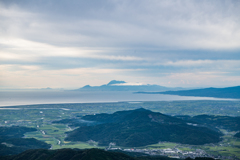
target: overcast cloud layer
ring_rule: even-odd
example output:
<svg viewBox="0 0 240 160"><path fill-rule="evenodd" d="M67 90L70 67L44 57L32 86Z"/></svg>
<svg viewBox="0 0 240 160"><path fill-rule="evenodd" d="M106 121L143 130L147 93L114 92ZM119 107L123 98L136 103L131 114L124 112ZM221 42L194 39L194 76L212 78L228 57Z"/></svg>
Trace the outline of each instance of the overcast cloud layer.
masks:
<svg viewBox="0 0 240 160"><path fill-rule="evenodd" d="M78 88L88 84L93 85L107 84L111 79L124 80L131 83L152 84L157 84L170 87L206 87L211 86L220 87L240 85L240 1L236 0L177 0L88 0L34 0L0 0L0 88L42 88L46 87L59 88Z"/></svg>

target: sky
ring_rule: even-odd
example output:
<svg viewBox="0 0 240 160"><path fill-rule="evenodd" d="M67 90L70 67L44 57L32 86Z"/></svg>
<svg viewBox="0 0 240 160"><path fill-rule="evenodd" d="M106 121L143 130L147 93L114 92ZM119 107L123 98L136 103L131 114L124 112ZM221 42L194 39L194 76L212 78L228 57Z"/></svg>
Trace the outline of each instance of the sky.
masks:
<svg viewBox="0 0 240 160"><path fill-rule="evenodd" d="M52 88L79 88L88 84L94 86L105 84L112 80L123 80L131 84L156 84L169 87L223 87L240 85L240 0L234 0L145 0L56 0L0 0L0 89L26 89L51 87Z"/></svg>

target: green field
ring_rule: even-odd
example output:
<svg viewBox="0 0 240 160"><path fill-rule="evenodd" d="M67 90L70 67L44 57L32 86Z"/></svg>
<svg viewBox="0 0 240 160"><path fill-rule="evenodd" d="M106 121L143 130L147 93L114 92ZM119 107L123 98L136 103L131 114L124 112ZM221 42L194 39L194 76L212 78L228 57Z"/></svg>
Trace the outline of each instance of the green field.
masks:
<svg viewBox="0 0 240 160"><path fill-rule="evenodd" d="M35 138L39 140L45 141L47 143L52 145L52 149L69 148L77 148L81 149L90 148L104 148L102 147L95 146L93 145L89 145L88 143L80 142L68 142L64 141L65 136L66 138L66 134L65 132L69 131L69 127L67 125L55 124L42 124L38 129L38 131L34 132L29 132L25 134L25 137L28 138Z"/></svg>

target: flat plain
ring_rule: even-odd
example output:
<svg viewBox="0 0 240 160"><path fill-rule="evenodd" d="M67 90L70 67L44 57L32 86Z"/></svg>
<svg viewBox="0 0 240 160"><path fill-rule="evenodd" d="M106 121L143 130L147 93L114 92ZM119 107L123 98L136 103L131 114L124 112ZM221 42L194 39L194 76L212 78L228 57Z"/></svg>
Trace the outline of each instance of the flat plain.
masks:
<svg viewBox="0 0 240 160"><path fill-rule="evenodd" d="M240 101L165 101L161 101L159 102L130 102L108 103L94 103L60 104L25 105L5 107L0 109L0 126L23 126L35 128L38 130L34 132L29 132L25 134L24 138L35 138L44 141L52 146L51 149L70 148L78 148L82 149L87 148L107 148L110 146L98 146L97 142L90 141L86 142L75 142L65 141L66 132L71 131L77 127L61 124L51 123L54 121L65 119L78 119L85 115L91 115L101 113L112 113L123 110L131 110L139 108L144 108L152 111L174 116L179 115L186 115L193 116L205 114L212 115L231 116L235 117L240 115ZM146 149L151 150L172 148L177 148L185 152L191 152L199 149L203 150L210 155L230 157L236 157L240 158L240 139L233 137L236 132L222 129L221 130L223 134L224 132L223 141L216 144L196 145L181 144L166 142L161 142L157 144L148 145L148 146L137 147L137 149ZM120 146L114 146L119 148L128 149Z"/></svg>

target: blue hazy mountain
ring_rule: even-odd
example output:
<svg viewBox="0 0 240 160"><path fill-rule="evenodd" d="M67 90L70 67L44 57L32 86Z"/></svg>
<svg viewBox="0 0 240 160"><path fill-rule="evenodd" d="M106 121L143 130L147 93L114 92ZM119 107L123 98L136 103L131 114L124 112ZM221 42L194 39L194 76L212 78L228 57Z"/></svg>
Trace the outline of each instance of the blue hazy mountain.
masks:
<svg viewBox="0 0 240 160"><path fill-rule="evenodd" d="M209 88L199 89L187 90L175 91L157 92L142 92L140 93L155 94L168 94L172 95L189 96L206 97L226 98L234 98L239 99L240 97L240 86L233 86L235 87L219 88Z"/></svg>
<svg viewBox="0 0 240 160"><path fill-rule="evenodd" d="M123 81L112 80L107 84L106 84L99 86L93 86L87 85L83 87L76 90L77 91L160 91L175 90L179 90L182 88L170 88L162 86L156 85L149 85L151 84L143 85L129 85L127 82Z"/></svg>

